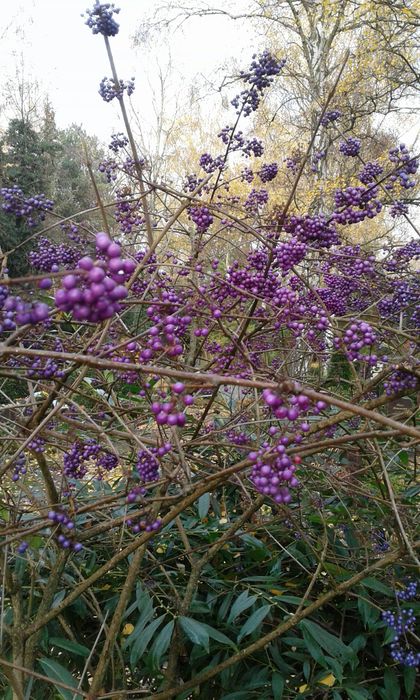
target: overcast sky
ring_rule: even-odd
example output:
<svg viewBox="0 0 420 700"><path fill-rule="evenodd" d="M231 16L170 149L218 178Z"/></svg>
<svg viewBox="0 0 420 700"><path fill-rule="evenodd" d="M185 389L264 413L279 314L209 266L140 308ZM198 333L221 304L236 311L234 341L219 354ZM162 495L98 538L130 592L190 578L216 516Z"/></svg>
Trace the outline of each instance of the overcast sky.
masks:
<svg viewBox="0 0 420 700"><path fill-rule="evenodd" d="M99 81L110 72L102 37L93 36L81 15L89 4L89 0L17 0L3 3L0 18L0 89L4 93L4 83L15 75L16 67L23 62L27 80L38 80L42 90L47 93L55 110L58 126L63 127L75 122L83 124L87 131L106 140L119 124L118 104L104 104L98 93ZM193 82L196 75L211 78L215 69L233 58L240 58L247 63L252 53L257 47L250 44L249 32L241 25L220 17L190 20L170 35L155 36L149 44L134 48L132 39L134 33L146 16L158 8L159 0L118 0L114 3L122 9L117 19L120 24L120 33L111 41L120 78L126 79L136 76L136 90L132 99L136 109L146 117L150 117L145 96L149 96L147 82L153 82L158 62L165 68L170 53L173 66L172 91L179 92ZM3 124L8 115L3 109ZM243 3L239 0L237 8Z"/></svg>

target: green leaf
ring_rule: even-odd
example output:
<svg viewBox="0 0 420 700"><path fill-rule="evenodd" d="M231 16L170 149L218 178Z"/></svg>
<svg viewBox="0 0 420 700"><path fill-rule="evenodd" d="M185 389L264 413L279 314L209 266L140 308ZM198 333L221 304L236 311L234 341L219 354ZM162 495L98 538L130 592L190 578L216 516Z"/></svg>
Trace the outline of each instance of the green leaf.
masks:
<svg viewBox="0 0 420 700"><path fill-rule="evenodd" d="M76 642L62 638L54 637L49 638L49 644L69 651L77 655L85 657L89 656L90 650L85 646Z"/></svg>
<svg viewBox="0 0 420 700"><path fill-rule="evenodd" d="M209 637L223 644L226 644L236 649L236 644L224 634L207 624L205 623L199 623L207 630Z"/></svg>
<svg viewBox="0 0 420 700"><path fill-rule="evenodd" d="M233 604L227 621L228 624L232 623L242 612L253 605L257 599L257 596L248 596L248 591L243 591L236 600Z"/></svg>
<svg viewBox="0 0 420 700"><path fill-rule="evenodd" d="M384 672L384 689L379 689L379 691L383 700L398 700L400 697L400 688L399 683L397 677L392 669L386 668Z"/></svg>
<svg viewBox="0 0 420 700"><path fill-rule="evenodd" d="M163 620L167 614L164 614L152 621L143 631L143 632L137 639L131 650L130 657L130 663L131 667L134 667L136 663L141 657L145 651L154 634Z"/></svg>
<svg viewBox="0 0 420 700"><path fill-rule="evenodd" d="M169 646L171 639L174 626L174 620L172 620L163 627L159 633L153 646L151 651L152 659L152 663L155 668L159 668L160 662L162 658Z"/></svg>
<svg viewBox="0 0 420 700"><path fill-rule="evenodd" d="M238 643L245 637L254 632L257 628L262 622L268 614L272 606L270 605L265 605L255 611L248 619L242 627L238 636Z"/></svg>
<svg viewBox="0 0 420 700"><path fill-rule="evenodd" d="M367 700L368 697L369 699L369 693L368 691L364 689L350 688L346 687L345 689L348 696L349 700Z"/></svg>
<svg viewBox="0 0 420 700"><path fill-rule="evenodd" d="M399 453L398 457L401 464L405 466L408 466L409 462L409 455L407 450L401 450Z"/></svg>
<svg viewBox="0 0 420 700"><path fill-rule="evenodd" d="M144 606L140 616L135 626L133 632L129 636L127 640L127 646L131 646L135 643L138 638L142 633L145 626L153 617L154 613L153 605L151 600L149 596L149 598L144 598ZM136 606L139 606L138 601Z"/></svg>
<svg viewBox="0 0 420 700"><path fill-rule="evenodd" d="M344 661L346 661L354 655L354 651L335 636L325 630L319 625L309 620L303 620L300 625L312 638L313 641L318 644L333 657L336 657Z"/></svg>
<svg viewBox="0 0 420 700"><path fill-rule="evenodd" d="M359 597L357 603L358 601L358 609L360 613L362 619L365 625L370 629L374 628L375 624L378 620L380 616L380 611L367 600L363 598Z"/></svg>
<svg viewBox="0 0 420 700"><path fill-rule="evenodd" d="M65 700L72 700L72 699L76 693L77 699L82 698L81 694L77 692L78 680L73 677L71 673L57 662L51 659L43 658L38 661L41 667L46 676L52 680L59 681L75 689L73 691L67 690L54 683L56 689L60 696Z"/></svg>
<svg viewBox="0 0 420 700"><path fill-rule="evenodd" d="M372 577L369 577L363 580L362 585L367 587L374 591L382 593L387 596L393 598L395 594L391 588L380 581Z"/></svg>
<svg viewBox="0 0 420 700"><path fill-rule="evenodd" d="M272 677L272 682L273 700L281 700L283 696L284 684L284 679L282 675L278 673L274 673Z"/></svg>
<svg viewBox="0 0 420 700"><path fill-rule="evenodd" d="M416 680L416 669L411 667L405 667L403 672L404 684L405 689L408 699L412 695L415 688Z"/></svg>
<svg viewBox="0 0 420 700"><path fill-rule="evenodd" d="M203 647L209 652L209 633L206 629L204 625L198 621L188 617L180 616L179 618L179 622L182 628L186 634L193 643Z"/></svg>
<svg viewBox="0 0 420 700"><path fill-rule="evenodd" d="M206 517L209 510L210 504L210 493L204 493L198 500L198 514L200 519L202 520Z"/></svg>

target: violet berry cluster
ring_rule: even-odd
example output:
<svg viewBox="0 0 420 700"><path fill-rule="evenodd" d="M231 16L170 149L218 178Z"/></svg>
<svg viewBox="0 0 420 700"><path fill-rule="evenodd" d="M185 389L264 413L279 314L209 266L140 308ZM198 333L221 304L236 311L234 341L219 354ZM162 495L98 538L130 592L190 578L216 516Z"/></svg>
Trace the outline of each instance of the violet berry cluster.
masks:
<svg viewBox="0 0 420 700"><path fill-rule="evenodd" d="M101 445L93 439L89 439L84 442L78 441L73 444L69 452L65 453L63 462L64 468L64 472L67 478L74 480L82 479L86 474L88 470L88 462L93 461L97 470L97 477L102 479L102 473L110 471L116 467L118 463L117 457L101 447Z"/></svg>
<svg viewBox="0 0 420 700"><path fill-rule="evenodd" d="M349 137L344 141L340 142L339 147L339 151L344 155L350 157L354 157L358 155L360 151L361 144L360 140L354 137Z"/></svg>
<svg viewBox="0 0 420 700"><path fill-rule="evenodd" d="M394 634L393 640L390 645L390 653L393 660L404 666L415 668L420 665L420 652L416 652L411 646L408 637L407 633L414 632L416 621L413 609L402 609L397 615L389 610L382 612L382 618L387 625L393 630ZM402 600L408 600L411 598L407 597ZM414 595L416 595L416 589L414 589Z"/></svg>
<svg viewBox="0 0 420 700"><path fill-rule="evenodd" d="M321 125L325 127L327 127L331 124L336 121L341 117L341 112L337 109L333 109L335 110L330 110L326 111L321 119Z"/></svg>
<svg viewBox="0 0 420 700"><path fill-rule="evenodd" d="M237 110L238 114L242 113L247 116L259 108L260 101L265 89L269 87L273 81L275 76L279 74L286 62L286 59L278 60L267 50L259 55L254 54L252 63L248 71L241 71L240 75L245 83L249 83L251 87L243 91L233 99L231 103Z"/></svg>
<svg viewBox="0 0 420 700"><path fill-rule="evenodd" d="M119 26L112 15L120 13L120 8L116 8L113 3L101 3L97 0L96 1L93 8L85 10L88 17L85 23L92 31L93 34L100 34L106 37L112 37L119 33Z"/></svg>
<svg viewBox="0 0 420 700"><path fill-rule="evenodd" d="M75 248L67 245L63 243L55 244L46 237L40 237L38 241L37 249L29 252L28 259L31 266L40 271L45 272L57 272L62 266L65 270L74 268L80 256L80 252Z"/></svg>
<svg viewBox="0 0 420 700"><path fill-rule="evenodd" d="M345 347L348 358L352 361L356 360L365 361L372 365L376 364L378 357L373 354L366 355L362 352L366 348L371 348L377 339L377 335L369 324L364 321L354 321L344 333L343 338L343 343ZM340 339L335 339L334 342L335 347L340 347Z"/></svg>
<svg viewBox="0 0 420 700"><path fill-rule="evenodd" d="M113 242L105 232L101 232L96 235L96 247L99 253L104 256L103 259L94 260L89 256L85 256L78 261L77 270L61 279L61 288L55 293L55 300L57 307L61 310L72 314L75 320L97 323L109 318L122 309L120 302L127 297L127 290L123 283L128 279L135 269L134 261L121 258L121 246L117 243Z"/></svg>
<svg viewBox="0 0 420 700"><path fill-rule="evenodd" d="M71 549L76 552L80 552L83 548L82 544L74 541L73 535L74 523L64 511L59 511L51 510L48 514L48 518L51 523L58 526L58 534L56 534L56 539L60 547L64 549Z"/></svg>
<svg viewBox="0 0 420 700"><path fill-rule="evenodd" d="M53 201L48 199L44 194L40 194L29 197L25 197L23 191L16 185L11 187L4 187L0 188L0 196L3 198L2 209L5 213L13 215L18 218L25 218L27 225L31 228L36 227L39 223L45 220L46 212L51 211L54 205Z"/></svg>
<svg viewBox="0 0 420 700"><path fill-rule="evenodd" d="M267 163L263 164L258 174L262 182L268 182L274 180L278 173L278 166L276 162L272 163Z"/></svg>
<svg viewBox="0 0 420 700"><path fill-rule="evenodd" d="M202 233L206 231L210 226L213 222L213 218L208 207L204 206L189 207L188 213L191 220L196 224L197 232Z"/></svg>
<svg viewBox="0 0 420 700"><path fill-rule="evenodd" d="M171 387L171 391L173 395L171 399L167 401L154 401L151 406L151 410L155 417L156 423L161 426L165 425L183 427L186 422L186 415L184 411L185 407L192 405L195 399L189 394L184 394L185 390L185 385L181 382L175 382Z"/></svg>
<svg viewBox="0 0 420 700"><path fill-rule="evenodd" d="M26 462L26 455L22 451L19 455L13 464L13 470L14 468L13 474L11 478L15 482L19 480L21 476L25 475L27 473Z"/></svg>
<svg viewBox="0 0 420 700"><path fill-rule="evenodd" d="M363 168L359 173L358 178L363 184L367 185L373 183L376 179L383 171L383 167L379 163L375 162L366 162Z"/></svg>
<svg viewBox="0 0 420 700"><path fill-rule="evenodd" d="M134 92L135 86L135 77L126 82L120 79L118 84L112 79L104 77L100 84L99 93L103 100L110 103L114 98L121 99L125 91L129 97Z"/></svg>

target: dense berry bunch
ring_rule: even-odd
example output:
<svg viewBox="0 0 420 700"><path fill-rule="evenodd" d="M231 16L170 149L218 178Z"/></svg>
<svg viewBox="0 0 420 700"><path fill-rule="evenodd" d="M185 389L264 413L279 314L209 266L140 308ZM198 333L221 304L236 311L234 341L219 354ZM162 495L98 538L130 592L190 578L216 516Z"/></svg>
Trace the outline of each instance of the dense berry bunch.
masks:
<svg viewBox="0 0 420 700"><path fill-rule="evenodd" d="M32 378L40 378L48 380L53 379L61 379L65 376L65 372L56 361L49 358L45 362L40 358L35 358L31 363L27 371L27 375Z"/></svg>
<svg viewBox="0 0 420 700"><path fill-rule="evenodd" d="M47 304L35 301L31 303L23 301L19 296L9 296L8 291L4 288L0 288L0 305L2 305L2 310L3 316L0 323L0 332L14 330L17 325L24 325L28 324L33 325L46 321L49 315L49 308Z"/></svg>
<svg viewBox="0 0 420 700"><path fill-rule="evenodd" d="M361 182L366 185L373 183L376 179L383 171L383 167L379 163L375 162L367 162L359 173L358 177Z"/></svg>
<svg viewBox="0 0 420 700"><path fill-rule="evenodd" d="M105 102L111 102L114 98L121 99L125 91L127 92L127 96L131 96L135 88L135 77L126 82L120 79L118 84L112 79L104 77L100 84L99 93Z"/></svg>
<svg viewBox="0 0 420 700"><path fill-rule="evenodd" d="M400 217L408 214L409 210L408 204L400 200L395 200L392 204L391 208L390 209L390 215L394 218Z"/></svg>
<svg viewBox="0 0 420 700"><path fill-rule="evenodd" d="M245 143L242 149L243 154L247 157L249 157L252 155L257 158L262 156L264 152L264 147L262 141L256 138L254 138L245 142Z"/></svg>
<svg viewBox="0 0 420 700"><path fill-rule="evenodd" d="M267 191L263 189L260 190L252 189L245 201L244 205L247 210L251 212L257 212L261 208L268 202L269 196Z"/></svg>
<svg viewBox="0 0 420 700"><path fill-rule="evenodd" d="M285 231L292 234L296 238L303 242L311 245L317 248L328 248L339 243L338 236L333 224L329 223L323 215L317 215L311 216L308 215L304 216L290 216L284 225Z"/></svg>
<svg viewBox="0 0 420 700"><path fill-rule="evenodd" d="M391 271L398 271L404 268L412 260L416 260L420 259L420 242L413 239L408 243L400 248L393 256L384 262L384 269Z"/></svg>
<svg viewBox="0 0 420 700"><path fill-rule="evenodd" d="M404 370L395 370L384 382L385 393L389 396L403 391L408 392L417 388L418 381L417 377L409 372Z"/></svg>
<svg viewBox="0 0 420 700"><path fill-rule="evenodd" d="M401 590L397 590L396 593L397 598L401 601L407 602L416 598L417 594L418 580L412 580L407 582L405 588Z"/></svg>
<svg viewBox="0 0 420 700"><path fill-rule="evenodd" d="M405 144L401 144L397 147L389 150L389 160L395 165L400 166L389 178L389 183L385 186L389 189L392 189L393 185L397 180L403 189L410 189L414 187L416 183L410 176L416 173L419 167L420 161L419 159L411 156Z"/></svg>
<svg viewBox="0 0 420 700"><path fill-rule="evenodd" d="M223 156L219 156L214 159L209 153L205 153L201 155L199 163L203 170L208 173L212 173L217 170L222 168L224 164Z"/></svg>
<svg viewBox="0 0 420 700"><path fill-rule="evenodd" d="M119 31L119 26L112 15L120 13L120 8L116 8L113 3L101 3L97 0L96 1L93 8L85 10L88 17L85 23L92 31L93 34L101 34L105 37L111 37L116 35Z"/></svg>
<svg viewBox="0 0 420 700"><path fill-rule="evenodd" d="M275 249L274 253L280 267L284 273L286 273L305 258L307 251L307 247L305 243L295 238L291 238L289 241L280 243Z"/></svg>
<svg viewBox="0 0 420 700"><path fill-rule="evenodd" d="M41 222L45 220L46 212L51 211L54 205L53 201L46 198L45 194L36 195L29 197L25 197L22 190L18 186L0 188L0 195L3 199L2 210L6 213L13 215L17 218L25 218L28 226L32 228L36 226Z"/></svg>
<svg viewBox="0 0 420 700"><path fill-rule="evenodd" d="M273 162L274 163L267 163L263 164L258 174L262 182L268 182L272 180L277 176L278 172L278 167L277 163Z"/></svg>
<svg viewBox="0 0 420 700"><path fill-rule="evenodd" d="M37 436L35 436L28 444L28 449L29 449L36 453L40 454L44 452L46 447L45 439L41 437Z"/></svg>
<svg viewBox="0 0 420 700"><path fill-rule="evenodd" d="M285 64L285 59L278 60L266 49L262 54L258 55L254 54L252 63L248 71L241 71L241 77L245 83L249 83L252 87L243 91L233 99L231 103L237 110L238 114L243 113L244 116L248 116L259 107L261 97L265 89L270 86L273 81L275 76L278 75Z"/></svg>
<svg viewBox="0 0 420 700"><path fill-rule="evenodd" d="M251 475L251 480L259 492L270 497L277 503L288 503L292 500L289 488L298 486L298 480L294 475L296 467L292 460L286 453L286 447L280 442L273 450L267 451L268 445L263 445L261 449L257 452L251 452L248 457L253 464Z"/></svg>
<svg viewBox="0 0 420 700"><path fill-rule="evenodd" d="M365 187L359 186L357 187L348 187L343 190L339 189L335 191L334 195L335 205L338 210L334 211L331 218L339 224L354 224L359 223L366 218L374 218L382 209L382 204L378 197L378 187Z"/></svg>
<svg viewBox="0 0 420 700"><path fill-rule="evenodd" d="M224 144L229 146L229 151L235 151L241 149L243 146L245 141L242 130L235 133L233 127L229 126L225 126L219 133L218 136Z"/></svg>
<svg viewBox="0 0 420 700"><path fill-rule="evenodd" d="M88 256L81 258L78 263L78 269L72 274L67 275L60 280L62 285L55 295L55 301L58 308L63 311L71 313L76 320L97 323L110 318L122 308L120 303L127 295L127 290L122 283L127 280L135 268L135 263L131 260L121 259L121 246L110 239L106 233L102 232L96 235L96 247L105 259L94 260Z"/></svg>
<svg viewBox="0 0 420 700"><path fill-rule="evenodd" d="M203 180L202 178L198 178L195 174L191 174L187 176L183 186L183 190L187 192L191 192L195 191Z"/></svg>
<svg viewBox="0 0 420 700"><path fill-rule="evenodd" d="M391 656L393 660L405 666L415 668L420 664L420 653L414 651L410 646L407 636L407 632L414 632L416 622L416 618L412 609L406 609L401 611L398 615L389 610L382 613L382 617L388 626L393 630L395 635L393 640L390 645L391 649Z"/></svg>
<svg viewBox="0 0 420 700"><path fill-rule="evenodd" d="M57 272L60 268L69 269L74 268L80 256L80 252L77 248L69 246L63 243L55 244L47 238L42 237L38 239L37 249L29 252L28 259L31 266L40 271L45 272Z"/></svg>
<svg viewBox="0 0 420 700"><path fill-rule="evenodd" d="M241 175L241 180L250 183L254 180L254 174L251 168L247 167L246 167L242 170Z"/></svg>
<svg viewBox="0 0 420 700"><path fill-rule="evenodd" d="M82 442L74 442L70 451L65 453L64 458L64 472L68 479L82 479L86 474L88 470L88 462L92 461L95 465L98 478L102 477L103 472L109 472L117 466L118 460L116 456L103 449L99 443L92 439Z"/></svg>
<svg viewBox="0 0 420 700"><path fill-rule="evenodd" d="M159 459L163 457L171 451L172 447L171 443L166 443L158 448L143 449L138 451L136 466L136 470L142 483L148 483L156 481L159 476Z"/></svg>
<svg viewBox="0 0 420 700"><path fill-rule="evenodd" d="M331 124L336 121L341 117L341 112L337 109L333 109L335 110L330 110L325 112L321 120L321 125L325 127L329 126Z"/></svg>
<svg viewBox="0 0 420 700"><path fill-rule="evenodd" d="M362 352L364 348L369 347L369 348L377 341L377 336L369 324L364 321L354 321L344 333L343 338L343 342L347 351L347 355L350 360L368 361L370 365L377 362L377 355L367 355ZM340 339L335 339L335 344L338 348L340 344Z"/></svg>
<svg viewBox="0 0 420 700"><path fill-rule="evenodd" d="M130 192L124 191L116 191L117 201L115 209L115 218L119 225L121 232L127 234L131 233L133 229L143 225L145 220L142 213L141 206L139 201L131 201L133 198Z"/></svg>
<svg viewBox="0 0 420 700"><path fill-rule="evenodd" d="M118 176L118 173L120 169L119 165L115 159L109 158L111 159L106 159L100 162L98 166L98 170L105 175L108 182L110 183L116 180Z"/></svg>
<svg viewBox="0 0 420 700"><path fill-rule="evenodd" d="M208 208L204 206L199 206L195 207L191 207L188 211L190 219L195 223L198 232L205 232L210 226L213 222L213 218Z"/></svg>
<svg viewBox="0 0 420 700"><path fill-rule="evenodd" d="M353 157L357 156L359 154L361 145L361 141L354 137L350 137L339 144L339 149L342 154L346 156Z"/></svg>
<svg viewBox="0 0 420 700"><path fill-rule="evenodd" d="M119 150L126 147L129 142L127 137L122 133L111 134L111 140L108 147L111 150L115 153L118 153Z"/></svg>

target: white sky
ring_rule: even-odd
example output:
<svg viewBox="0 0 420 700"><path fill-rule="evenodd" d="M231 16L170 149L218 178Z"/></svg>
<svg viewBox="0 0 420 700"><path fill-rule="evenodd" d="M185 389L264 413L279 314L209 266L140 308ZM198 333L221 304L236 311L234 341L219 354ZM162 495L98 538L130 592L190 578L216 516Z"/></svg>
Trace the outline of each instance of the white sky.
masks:
<svg viewBox="0 0 420 700"><path fill-rule="evenodd" d="M4 90L4 85L16 72L16 67L23 61L27 81L36 80L43 92L47 93L55 110L58 127L64 127L74 122L83 125L87 131L106 141L112 132L121 128L117 103L105 104L98 94L99 83L102 78L111 75L102 37L93 35L81 16L94 0L15 0L15 2L3 2L0 17L0 95ZM156 37L149 46L133 49L132 36L144 17L158 8L160 0L115 0L115 5L122 9L116 20L120 23L120 33L111 41L120 79L136 78L136 89L132 98L133 104L140 115L150 119L148 83L154 83L158 61L164 69L170 51L173 67L172 91L176 93L193 83L196 75L211 77L214 70L233 58L240 58L247 63L254 50L248 31L241 24L219 17L196 18L187 22L169 37L169 42L163 37ZM7 111L3 110L2 123L7 119ZM237 8L242 4L242 0L234 3Z"/></svg>

